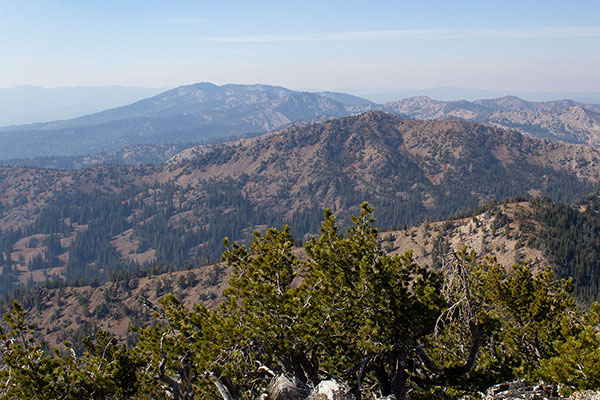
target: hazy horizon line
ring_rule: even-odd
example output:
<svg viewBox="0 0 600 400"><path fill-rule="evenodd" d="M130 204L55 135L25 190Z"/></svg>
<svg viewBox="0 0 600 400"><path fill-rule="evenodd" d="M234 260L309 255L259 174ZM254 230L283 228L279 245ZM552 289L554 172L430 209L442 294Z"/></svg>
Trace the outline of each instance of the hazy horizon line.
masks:
<svg viewBox="0 0 600 400"><path fill-rule="evenodd" d="M46 89L90 88L124 88L147 89L159 89L170 90L175 88L203 83L210 83L217 86L236 85L248 85L246 86L259 85L281 87L296 91L315 92L346 92L367 91L374 94L413 91L427 91L443 89L472 91L495 92L527 93L536 94L556 94L563 93L600 95L600 91L562 90L552 90L548 91L536 90L510 89L484 88L453 86L446 86L414 87L396 87L392 88L388 87L356 86L341 87L328 89L306 88L293 88L284 84L267 84L258 82L254 83L241 83L231 82L219 84L207 81L197 81L193 82L169 86L134 86L125 84L103 85L94 84L72 85L48 86L33 84L21 84L9 87L0 87L0 90L8 90L28 87Z"/></svg>
<svg viewBox="0 0 600 400"><path fill-rule="evenodd" d="M215 36L200 38L203 40L216 42L247 43L324 42L331 41L366 40L413 39L433 40L448 39L533 39L547 38L564 39L600 37L600 27L585 26L575 27L544 27L525 29L502 29L468 28L430 29L371 30L357 31L308 33L291 35L279 34L260 34L228 37L224 36Z"/></svg>

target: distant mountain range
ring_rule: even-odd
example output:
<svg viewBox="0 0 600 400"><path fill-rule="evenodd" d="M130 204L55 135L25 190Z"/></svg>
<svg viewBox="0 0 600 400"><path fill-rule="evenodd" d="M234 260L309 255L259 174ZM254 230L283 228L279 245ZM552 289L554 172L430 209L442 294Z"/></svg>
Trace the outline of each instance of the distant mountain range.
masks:
<svg viewBox="0 0 600 400"><path fill-rule="evenodd" d="M431 120L432 119L458 119L478 122L493 126L514 129L533 137L544 138L572 143L588 144L596 147L600 147L600 105L578 103L571 100L563 100L543 102L529 102L513 96L506 96L498 99L478 100L473 102L463 101L452 101L446 102L433 100L427 97L416 97L379 105L374 108L410 118Z"/></svg>
<svg viewBox="0 0 600 400"><path fill-rule="evenodd" d="M423 265L436 265L449 250L468 245L481 255L494 255L505 265L526 261L538 269L550 264L561 278L572 276L580 302L600 298L600 196L600 161L599 106L565 100L536 103L509 96L490 100L441 102L422 96L378 105L356 96L329 92L309 93L262 85L215 85L204 83L174 89L136 103L79 118L0 129L0 159L44 168L0 166L0 295L0 310L6 311L11 299L20 300L40 324L44 336L51 344L78 340L101 327L127 339L136 340L127 327L151 321L151 312L141 306L144 298L153 301L167 292L174 292L187 304L219 301L229 272L212 263L221 255L223 237L247 244L253 231L290 224L294 237L301 242L317 232L324 207L332 209L343 227L365 199L375 207L376 225L387 231L380 237L385 250L395 254L414 248L416 260ZM11 291L29 285L33 289ZM35 160L13 159L38 156Z"/></svg>
<svg viewBox="0 0 600 400"><path fill-rule="evenodd" d="M558 99L570 99L582 103L587 103L600 104L600 92L546 92L503 90L491 90L443 86L424 89L403 89L391 90L387 88L367 88L353 87L341 89L338 91L346 92L350 92L369 99L377 103L384 103L400 99L413 97L426 96L437 100L448 101L464 100L473 101L480 99L498 98L511 95L516 96L531 102L539 102L550 101Z"/></svg>
<svg viewBox="0 0 600 400"><path fill-rule="evenodd" d="M345 94L295 92L284 88L262 85L230 85L218 86L208 83L200 83L174 89L129 105L69 120L19 126L0 129L0 160L46 156L69 156L117 151L121 148L134 144L159 144L203 141L237 135L266 132L297 121L319 117L337 117L351 114L339 99L353 103L371 103Z"/></svg>
<svg viewBox="0 0 600 400"><path fill-rule="evenodd" d="M12 164L27 165L25 159L40 157L76 157L118 152L129 146L198 143L245 135L255 135L281 128L299 122L306 124L357 114L371 110L386 111L406 118L425 119L463 119L500 127L516 129L529 136L600 146L600 105L584 104L568 100L538 103L525 101L515 97L506 97L490 100L441 102L425 97L418 97L382 104L376 104L362 98L343 93L327 92L310 93L293 91L285 88L265 85L228 85L218 86L208 83L199 83L170 90L132 104L73 119L0 128L0 161L19 159ZM28 165L45 166L57 165L62 161L48 159L43 161L37 160ZM72 165L89 165L78 160ZM142 154L134 159L145 158Z"/></svg>

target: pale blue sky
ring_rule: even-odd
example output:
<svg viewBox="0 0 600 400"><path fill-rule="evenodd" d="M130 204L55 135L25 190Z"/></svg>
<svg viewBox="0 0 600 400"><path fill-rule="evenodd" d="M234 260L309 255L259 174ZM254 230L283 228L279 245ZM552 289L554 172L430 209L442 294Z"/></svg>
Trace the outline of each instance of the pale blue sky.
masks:
<svg viewBox="0 0 600 400"><path fill-rule="evenodd" d="M28 84L45 86L112 85L163 87L206 81L217 83L265 83L300 89L386 88L393 89L449 86L499 90L600 92L600 1L483 1L304 1L300 2L268 1L90 1L53 1L1 0L0 5L0 88Z"/></svg>

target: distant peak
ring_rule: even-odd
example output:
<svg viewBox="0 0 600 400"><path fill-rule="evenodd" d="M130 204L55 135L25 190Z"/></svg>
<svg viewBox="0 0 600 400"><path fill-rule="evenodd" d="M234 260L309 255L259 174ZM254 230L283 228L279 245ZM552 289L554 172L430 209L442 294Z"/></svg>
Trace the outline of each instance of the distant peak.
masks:
<svg viewBox="0 0 600 400"><path fill-rule="evenodd" d="M504 110L520 110L529 107L532 103L513 95L507 95L502 97L491 99L487 99L477 100L473 103L486 106L498 107Z"/></svg>
<svg viewBox="0 0 600 400"><path fill-rule="evenodd" d="M522 102L526 102L526 101L516 96L512 95L507 95L499 98L498 100L506 100Z"/></svg>
<svg viewBox="0 0 600 400"><path fill-rule="evenodd" d="M183 88L201 88L206 87L215 88L220 86L214 84L210 82L200 82L198 83L191 84L189 85L184 85L180 87Z"/></svg>
<svg viewBox="0 0 600 400"><path fill-rule="evenodd" d="M426 101L436 101L431 98L425 95L419 95L421 96L416 96L408 98L408 100Z"/></svg>

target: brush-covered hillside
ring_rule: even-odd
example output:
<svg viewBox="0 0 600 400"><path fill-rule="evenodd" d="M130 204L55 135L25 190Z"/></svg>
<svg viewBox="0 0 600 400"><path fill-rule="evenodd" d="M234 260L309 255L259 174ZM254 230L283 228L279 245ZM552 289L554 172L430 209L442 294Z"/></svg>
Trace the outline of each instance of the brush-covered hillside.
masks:
<svg viewBox="0 0 600 400"><path fill-rule="evenodd" d="M595 290L599 199L597 194L570 205L539 199L494 202L467 217L413 227L401 232L378 232L373 228L372 209L365 203L344 234L330 212L325 212L320 233L305 244L303 249L296 248L288 227L255 234L249 248L228 242L220 265L151 276L159 270L124 274L103 285L71 287L60 285L17 291L4 298L6 328L0 338L5 347L2 390L13 398L29 397L39 390L52 399L65 390L73 395L124 394L132 398L158 397L231 399L230 393L244 392L247 398L272 398L280 386L303 393L317 392L327 383L350 398L393 396L400 398L421 399L472 396L494 384L517 379L543 379L553 399L580 389L598 389L597 370L598 305L578 307L566 280L555 280L569 274L563 265L589 267L573 270L575 287L580 296ZM424 241L421 260L426 260L429 232L435 232L440 266L423 265L401 247L416 238ZM480 244L479 255L469 249L453 250L457 238L469 244ZM541 266L545 257L556 272L523 263L528 259ZM500 264L493 258L495 249L503 260L519 260L519 265ZM55 356L43 356L48 341Z"/></svg>
<svg viewBox="0 0 600 400"><path fill-rule="evenodd" d="M526 137L516 132L462 121L423 121L407 120L379 111L307 126L297 126L255 138L185 150L165 165L146 167L103 166L67 172L63 171L5 167L0 168L0 204L2 291L54 278L85 284L95 279L101 282L122 270L132 271L158 263L178 267L211 263L219 258L224 237L246 242L254 230L288 223L299 241L318 230L323 208L330 208L344 225L365 199L374 206L379 227L389 229L424 220L443 219L467 209L473 209L494 200L517 196L549 196L554 200L571 201L595 190L600 182L600 152L592 148Z"/></svg>
<svg viewBox="0 0 600 400"><path fill-rule="evenodd" d="M492 257L509 271L513 265L527 263L534 271L541 272L550 267L558 278L573 278L573 293L581 304L586 305L600 297L600 262L600 196L595 194L581 199L570 205L545 199L516 199L490 203L474 211L441 221L430 221L409 226L404 229L379 232L379 240L383 250L390 255L401 255L410 250L416 263L420 266L437 270L456 261L456 256L465 248L475 252L480 263ZM129 326L145 326L153 322L152 309L147 307L147 301L154 303L165 294L171 293L188 307L198 303L214 306L222 301L223 293L232 272L225 263L216 264L180 271L173 267L158 265L142 270L114 274L108 283L77 286L71 286L63 282L51 281L41 287L18 290L4 296L0 305L0 313L9 311L12 300L18 300L28 311L30 318L38 327L39 338L57 346L67 339L76 341L93 334L99 329L106 330L121 340L133 343L136 335L130 331ZM295 247L294 252L302 259L307 258L303 247Z"/></svg>

